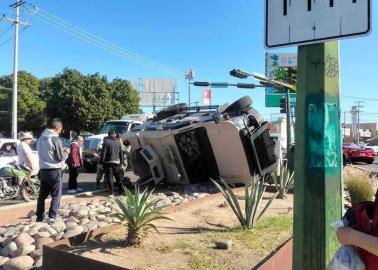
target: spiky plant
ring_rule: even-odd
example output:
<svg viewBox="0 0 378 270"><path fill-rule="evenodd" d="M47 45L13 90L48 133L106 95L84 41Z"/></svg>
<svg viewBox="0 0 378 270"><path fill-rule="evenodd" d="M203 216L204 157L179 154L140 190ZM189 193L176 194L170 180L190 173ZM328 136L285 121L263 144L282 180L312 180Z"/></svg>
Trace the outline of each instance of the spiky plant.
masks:
<svg viewBox="0 0 378 270"><path fill-rule="evenodd" d="M290 172L288 168L287 163L285 165L282 160L280 158L279 163L277 170L272 173L272 178L276 188L278 194L277 198L284 199L286 196L289 190L293 187L294 179L294 172Z"/></svg>
<svg viewBox="0 0 378 270"><path fill-rule="evenodd" d="M172 220L161 213L161 208L156 206L161 199L152 197L153 190L148 192L146 188L141 194L139 188L140 187L135 187L135 191L133 195L127 188L124 188L125 197L115 198L113 199L120 209L121 213L115 213L114 216L119 219L121 224L126 225L128 230L127 237L127 245L136 247L140 246L144 236L148 230L153 229L157 232L159 231L154 224L152 224L153 221L165 219L166 220Z"/></svg>
<svg viewBox="0 0 378 270"><path fill-rule="evenodd" d="M265 212L269 207L272 202L276 197L278 193L276 193L270 198L265 206L258 215L258 209L262 199L266 187L264 185L263 180L260 176L254 175L250 187L248 181L245 181L245 199L244 215L242 212L240 204L235 194L232 190L223 179L220 179L221 184L211 179L212 182L223 195L238 219L242 228L245 229L252 229L256 224Z"/></svg>

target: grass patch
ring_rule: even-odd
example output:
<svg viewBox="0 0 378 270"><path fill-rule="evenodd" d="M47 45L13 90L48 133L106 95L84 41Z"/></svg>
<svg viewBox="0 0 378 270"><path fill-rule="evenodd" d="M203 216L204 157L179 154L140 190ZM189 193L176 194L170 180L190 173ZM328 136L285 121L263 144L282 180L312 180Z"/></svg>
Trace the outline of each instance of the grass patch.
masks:
<svg viewBox="0 0 378 270"><path fill-rule="evenodd" d="M369 173L358 170L348 170L344 172L344 180L346 189L349 193L352 205L354 205L360 202L367 201L371 201L373 198L374 192L371 179L369 177Z"/></svg>
<svg viewBox="0 0 378 270"><path fill-rule="evenodd" d="M262 259L291 236L292 237L293 217L290 213L286 215L266 217L259 222L253 230L245 230L241 228L230 229L223 232L208 232L202 233L196 238L181 239L164 245L160 245L157 249L161 254L170 254L174 252L191 255L191 260L188 266L190 269L203 270L207 269L222 270L228 270L235 269L236 258L249 258L252 256L258 257ZM213 248L215 241L224 240L229 239L233 241L233 247L229 250L217 250Z"/></svg>

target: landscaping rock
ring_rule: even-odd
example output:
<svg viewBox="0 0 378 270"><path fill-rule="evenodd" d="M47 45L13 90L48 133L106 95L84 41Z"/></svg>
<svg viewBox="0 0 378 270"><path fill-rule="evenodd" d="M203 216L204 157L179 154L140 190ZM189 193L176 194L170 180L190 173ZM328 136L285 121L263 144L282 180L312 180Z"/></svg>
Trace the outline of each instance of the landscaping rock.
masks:
<svg viewBox="0 0 378 270"><path fill-rule="evenodd" d="M75 223L79 223L79 220L72 216L71 216L65 220L66 225L68 224L66 223L74 222Z"/></svg>
<svg viewBox="0 0 378 270"><path fill-rule="evenodd" d="M61 209L58 211L59 215L60 215L65 218L68 217L69 217L70 213L70 210L68 209Z"/></svg>
<svg viewBox="0 0 378 270"><path fill-rule="evenodd" d="M74 229L79 226L78 225L78 224L74 222L68 222L70 223L66 223L66 229L67 231L70 230Z"/></svg>
<svg viewBox="0 0 378 270"><path fill-rule="evenodd" d="M4 236L7 230L6 228L0 228L0 236Z"/></svg>
<svg viewBox="0 0 378 270"><path fill-rule="evenodd" d="M5 238L5 239L2 244L3 247L5 247L11 242L15 239L16 236L12 236Z"/></svg>
<svg viewBox="0 0 378 270"><path fill-rule="evenodd" d="M30 254L30 253L36 249L35 245L26 245L19 247L17 250L11 253L11 257L17 257Z"/></svg>
<svg viewBox="0 0 378 270"><path fill-rule="evenodd" d="M54 240L50 238L39 238L36 242L36 248L38 249L42 249L42 246L50 243L54 242Z"/></svg>
<svg viewBox="0 0 378 270"><path fill-rule="evenodd" d="M4 234L4 237L12 236L16 234L17 229L14 227L9 227Z"/></svg>
<svg viewBox="0 0 378 270"><path fill-rule="evenodd" d="M80 209L75 216L80 219L88 216L89 212L88 210L84 209Z"/></svg>
<svg viewBox="0 0 378 270"><path fill-rule="evenodd" d="M41 256L34 258L34 266L37 267L42 267L42 265L43 261L42 256Z"/></svg>
<svg viewBox="0 0 378 270"><path fill-rule="evenodd" d="M39 232L33 236L35 240L39 239L40 238L47 238L51 236L50 233L49 233L45 231L46 232Z"/></svg>
<svg viewBox="0 0 378 270"><path fill-rule="evenodd" d="M52 236L52 239L55 241L59 240L63 238L64 232L61 232L57 233L58 234Z"/></svg>
<svg viewBox="0 0 378 270"><path fill-rule="evenodd" d="M43 252L43 249L37 249L33 251L30 253L30 255L33 259L34 258L42 256Z"/></svg>
<svg viewBox="0 0 378 270"><path fill-rule="evenodd" d="M20 256L15 258L14 258L7 261L3 266L4 270L23 270L31 268L33 266L34 262L33 258L29 256Z"/></svg>
<svg viewBox="0 0 378 270"><path fill-rule="evenodd" d="M11 241L13 242L8 243L5 247L1 249L0 254L2 256L10 256L11 254L12 253L16 251L17 250L17 246L15 242Z"/></svg>
<svg viewBox="0 0 378 270"><path fill-rule="evenodd" d="M58 221L51 225L51 229L52 228L58 232L61 232L65 230L66 228L66 224L62 221Z"/></svg>
<svg viewBox="0 0 378 270"><path fill-rule="evenodd" d="M0 270L2 265L3 266L9 259L10 258L6 257L0 256Z"/></svg>
<svg viewBox="0 0 378 270"><path fill-rule="evenodd" d="M83 224L83 228L87 231L95 230L98 226L98 222L96 221L91 221L89 222L84 225Z"/></svg>
<svg viewBox="0 0 378 270"><path fill-rule="evenodd" d="M30 228L29 232L27 233L31 236L33 236L38 233L38 230L35 228Z"/></svg>
<svg viewBox="0 0 378 270"><path fill-rule="evenodd" d="M63 235L63 239L64 238L66 239L80 234L85 230L82 228L84 227L78 226L74 229L69 230Z"/></svg>
<svg viewBox="0 0 378 270"><path fill-rule="evenodd" d="M35 242L35 239L28 234L26 233L22 233L14 239L14 241L17 245L19 247L26 246L24 245L29 245Z"/></svg>
<svg viewBox="0 0 378 270"><path fill-rule="evenodd" d="M215 243L215 247L218 249L229 249L231 248L233 243L232 240L223 240L221 241L216 241Z"/></svg>

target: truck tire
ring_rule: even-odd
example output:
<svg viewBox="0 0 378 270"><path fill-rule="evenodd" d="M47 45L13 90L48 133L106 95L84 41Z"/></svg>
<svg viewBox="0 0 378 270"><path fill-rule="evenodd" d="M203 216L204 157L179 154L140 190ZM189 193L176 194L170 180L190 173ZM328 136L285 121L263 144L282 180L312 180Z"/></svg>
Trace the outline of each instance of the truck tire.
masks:
<svg viewBox="0 0 378 270"><path fill-rule="evenodd" d="M180 113L183 110L181 109L188 106L184 103L180 103L166 108L156 113L156 116L154 117L154 121L159 121L164 119L175 115Z"/></svg>
<svg viewBox="0 0 378 270"><path fill-rule="evenodd" d="M227 107L224 111L224 113L236 113L241 111L245 109L250 107L252 104L253 103L251 98L248 96L244 96L233 103Z"/></svg>

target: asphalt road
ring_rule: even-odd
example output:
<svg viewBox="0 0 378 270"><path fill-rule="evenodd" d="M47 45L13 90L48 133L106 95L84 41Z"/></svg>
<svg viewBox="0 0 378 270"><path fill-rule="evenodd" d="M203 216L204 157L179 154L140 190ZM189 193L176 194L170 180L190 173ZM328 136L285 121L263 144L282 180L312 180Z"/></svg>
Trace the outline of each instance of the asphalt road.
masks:
<svg viewBox="0 0 378 270"><path fill-rule="evenodd" d="M95 185L96 173L85 172L81 172L79 175L78 180L78 186L83 189L83 192L87 191L91 191L95 190ZM15 204L25 202L22 200L16 199L18 200L10 200L0 201L0 207L2 206ZM63 195L67 195L68 178L68 174L64 172L63 181Z"/></svg>
<svg viewBox="0 0 378 270"><path fill-rule="evenodd" d="M363 168L369 169L371 172L375 172L378 173L378 155L375 159L374 163L372 164L358 163L352 164Z"/></svg>

